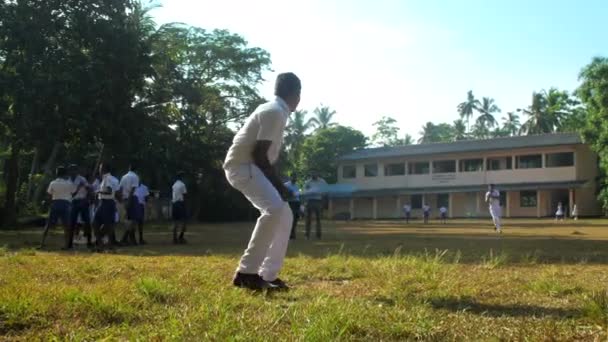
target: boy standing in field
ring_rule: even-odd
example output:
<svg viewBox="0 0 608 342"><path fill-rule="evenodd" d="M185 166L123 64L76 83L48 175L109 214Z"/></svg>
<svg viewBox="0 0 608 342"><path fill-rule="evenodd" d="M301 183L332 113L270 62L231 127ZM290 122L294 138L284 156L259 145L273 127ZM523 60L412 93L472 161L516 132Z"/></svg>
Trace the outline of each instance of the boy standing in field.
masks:
<svg viewBox="0 0 608 342"><path fill-rule="evenodd" d="M184 236L186 228L187 216L185 201L185 196L187 193L186 185L183 181L184 176L184 172L179 172L176 177L176 180L172 187L172 218L174 222L173 225L173 244L186 244L187 242ZM181 231L178 239L177 233L179 224L181 227Z"/></svg>
<svg viewBox="0 0 608 342"><path fill-rule="evenodd" d="M425 203L422 208L423 210L424 225L429 223L430 213L431 209L429 205Z"/></svg>
<svg viewBox="0 0 608 342"><path fill-rule="evenodd" d="M440 213L440 217L441 223L446 224L447 222L447 217L448 209L444 206L443 206L439 208Z"/></svg>
<svg viewBox="0 0 608 342"><path fill-rule="evenodd" d="M120 185L122 201L121 210L121 218L125 227L125 231L121 240L121 243L127 245L129 244L136 245L137 243L135 239L135 218L137 215L137 199L133 195L134 191L140 185L139 176L135 173L136 168L133 164L129 166L129 171L120 179Z"/></svg>
<svg viewBox="0 0 608 342"><path fill-rule="evenodd" d="M234 286L252 289L286 289L289 287L277 276L282 267L287 248L293 220L293 215L288 204L291 194L281 180L275 166L282 146L284 131L288 117L297 107L300 101L301 84L299 78L292 72L278 75L275 85L275 99L258 107L248 119L236 135L225 159L224 168L228 182L243 194L260 213L249 243L241 259L233 281Z"/></svg>
<svg viewBox="0 0 608 342"><path fill-rule="evenodd" d="M98 198L100 203L95 213L93 226L96 237L97 250L101 252L103 245L103 240L104 234L108 236L109 242L111 249L115 244L115 238L114 227L117 213L116 194L119 190L119 183L117 179L112 176L109 164L100 164L100 173L102 174L102 178L98 192Z"/></svg>
<svg viewBox="0 0 608 342"><path fill-rule="evenodd" d="M65 246L61 250L68 250L73 248L73 240L70 231L70 209L72 198L72 196L76 189L76 187L69 179L67 171L64 167L58 167L56 170L56 179L50 183L47 192L51 197L51 205L48 219L44 231L41 243L40 248L44 248L46 238L50 229L56 226L57 223L60 219L64 229Z"/></svg>
<svg viewBox="0 0 608 342"><path fill-rule="evenodd" d="M84 231L87 241L87 245L89 248L93 247L92 242L92 235L89 196L90 198L91 187L86 178L80 175L78 171L78 166L73 164L69 166L70 172L70 180L76 188L72 201L70 231L71 238L73 239L75 233L79 217L82 222L84 227Z"/></svg>
<svg viewBox="0 0 608 342"><path fill-rule="evenodd" d="M500 192L495 187L493 183L488 186L488 191L485 196L485 199L489 206L489 211L492 217L496 232L502 233L501 225L501 221Z"/></svg>
<svg viewBox="0 0 608 342"><path fill-rule="evenodd" d="M409 223L411 216L411 205L409 204L405 204L403 207L404 214L405 216L406 224L410 224Z"/></svg>

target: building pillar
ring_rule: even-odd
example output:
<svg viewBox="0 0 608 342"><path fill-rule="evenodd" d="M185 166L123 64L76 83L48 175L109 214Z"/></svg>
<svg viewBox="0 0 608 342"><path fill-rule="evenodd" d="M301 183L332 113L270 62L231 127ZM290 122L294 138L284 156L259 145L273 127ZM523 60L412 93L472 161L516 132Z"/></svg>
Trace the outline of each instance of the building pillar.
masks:
<svg viewBox="0 0 608 342"><path fill-rule="evenodd" d="M355 199L351 197L349 202L349 206L350 220L355 219Z"/></svg>
<svg viewBox="0 0 608 342"><path fill-rule="evenodd" d="M511 209L511 193L508 191L506 191L506 195L505 212L505 217L510 218L511 216L510 207Z"/></svg>
<svg viewBox="0 0 608 342"><path fill-rule="evenodd" d="M327 219L332 220L334 215L333 212L333 199L331 198L329 198L328 203L328 211L327 215L328 215Z"/></svg>
<svg viewBox="0 0 608 342"><path fill-rule="evenodd" d="M566 216L569 217L571 216L572 210L575 204L575 190L571 188L570 190L569 188L569 202L568 209L569 213L566 213Z"/></svg>
<svg viewBox="0 0 608 342"><path fill-rule="evenodd" d="M376 220L378 216L377 215L377 197L373 197L372 202L372 216L374 220Z"/></svg>
<svg viewBox="0 0 608 342"><path fill-rule="evenodd" d="M453 218L453 193L448 193L449 198L448 207L448 214L449 218Z"/></svg>
<svg viewBox="0 0 608 342"><path fill-rule="evenodd" d="M540 218L541 216L541 207L542 203L541 202L542 198L541 194L541 190L538 190L537 193L537 218Z"/></svg>
<svg viewBox="0 0 608 342"><path fill-rule="evenodd" d="M541 156L542 160L541 159L541 164L542 168L546 168L546 154L543 153Z"/></svg>
<svg viewBox="0 0 608 342"><path fill-rule="evenodd" d="M480 193L478 192L476 192L476 216L479 217L481 216L481 203Z"/></svg>
<svg viewBox="0 0 608 342"><path fill-rule="evenodd" d="M402 207L401 201L401 197L398 195L397 194L396 201L396 218L402 217L401 216L401 205Z"/></svg>

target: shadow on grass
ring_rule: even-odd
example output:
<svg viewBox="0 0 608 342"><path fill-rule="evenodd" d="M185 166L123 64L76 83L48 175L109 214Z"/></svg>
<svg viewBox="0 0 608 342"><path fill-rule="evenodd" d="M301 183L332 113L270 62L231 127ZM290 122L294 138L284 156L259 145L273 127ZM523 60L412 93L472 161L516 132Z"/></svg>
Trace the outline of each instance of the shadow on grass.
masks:
<svg viewBox="0 0 608 342"><path fill-rule="evenodd" d="M527 305L513 304L509 305L480 303L471 297L464 297L460 298L454 297L439 297L428 300L430 304L433 308L457 312L466 312L478 315L497 318L502 317L547 317L563 319L572 318L581 316L581 311L572 309L553 308L531 305Z"/></svg>
<svg viewBox="0 0 608 342"><path fill-rule="evenodd" d="M575 264L579 263L598 264L608 264L608 236L598 223L590 224L578 222L574 225L563 226L548 220L528 220L520 222L516 220L509 221L504 234L498 236L485 220L453 221L448 226L415 224L406 225L402 222L381 221L377 222L325 222L322 240L304 238L303 226L298 226L298 238L290 242L288 254L292 256L302 255L320 259L335 254L358 257L373 258L381 256L393 256L398 249L400 255L423 255L430 251L448 251L443 259L447 262L457 261L461 263L480 263L492 256L501 256L505 264L522 263L526 264L543 263ZM194 256L217 255L238 258L247 244L253 228L253 223L198 224L189 226L186 236L189 243L185 245L173 245L169 224L148 224L143 232L148 245L118 248L117 254L137 256ZM9 251L35 247L39 242L43 229L0 231L0 247L7 245ZM57 228L48 239L48 251L57 252L62 243L62 232ZM88 253L86 247L80 245L73 254ZM573 234L572 231L583 231L585 235ZM118 228L117 236L121 237L122 231Z"/></svg>

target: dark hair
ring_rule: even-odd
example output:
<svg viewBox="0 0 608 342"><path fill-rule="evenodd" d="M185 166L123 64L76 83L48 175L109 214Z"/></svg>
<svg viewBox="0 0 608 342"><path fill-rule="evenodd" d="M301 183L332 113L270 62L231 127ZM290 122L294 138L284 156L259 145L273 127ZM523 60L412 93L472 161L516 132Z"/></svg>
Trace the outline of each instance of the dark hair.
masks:
<svg viewBox="0 0 608 342"><path fill-rule="evenodd" d="M102 174L111 173L112 168L110 164L108 163L102 163Z"/></svg>
<svg viewBox="0 0 608 342"><path fill-rule="evenodd" d="M275 95L279 97L284 98L294 95L299 95L301 88L301 80L293 73L290 72L286 73L282 73L278 75L275 84Z"/></svg>
<svg viewBox="0 0 608 342"><path fill-rule="evenodd" d="M183 179L184 175L185 177L185 172L183 171L179 171L176 175L176 179L180 180Z"/></svg>
<svg viewBox="0 0 608 342"><path fill-rule="evenodd" d="M58 166L56 169L56 176L59 177L65 177L67 175L67 171L65 167L61 166Z"/></svg>
<svg viewBox="0 0 608 342"><path fill-rule="evenodd" d="M137 170L137 166L134 164L130 164L129 169L131 171L135 171Z"/></svg>

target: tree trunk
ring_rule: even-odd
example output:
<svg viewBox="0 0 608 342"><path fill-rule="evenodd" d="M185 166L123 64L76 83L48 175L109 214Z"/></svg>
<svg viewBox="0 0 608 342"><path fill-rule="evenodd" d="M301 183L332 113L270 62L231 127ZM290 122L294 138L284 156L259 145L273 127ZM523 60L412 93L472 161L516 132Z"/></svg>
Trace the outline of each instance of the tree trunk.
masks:
<svg viewBox="0 0 608 342"><path fill-rule="evenodd" d="M33 178L35 174L38 167L40 156L39 148L35 148L34 154L29 175L27 191L26 196L26 202L30 202L31 201L33 186Z"/></svg>
<svg viewBox="0 0 608 342"><path fill-rule="evenodd" d="M53 172L52 171L56 161L61 145L58 141L54 145L50 155L43 168L43 177L38 185L34 194L33 201L40 202L42 195L44 190L48 184L49 180L52 176Z"/></svg>
<svg viewBox="0 0 608 342"><path fill-rule="evenodd" d="M6 164L6 186L5 203L2 212L2 225L7 226L15 224L17 216L16 209L16 196L18 185L19 162L21 149L19 145L13 144L11 147L11 152Z"/></svg>

